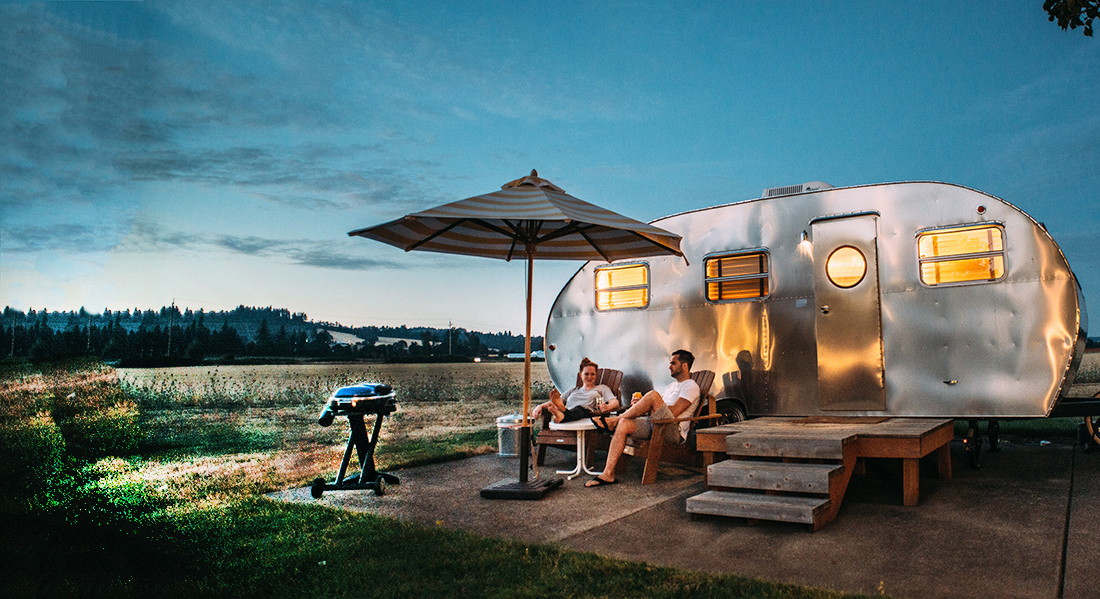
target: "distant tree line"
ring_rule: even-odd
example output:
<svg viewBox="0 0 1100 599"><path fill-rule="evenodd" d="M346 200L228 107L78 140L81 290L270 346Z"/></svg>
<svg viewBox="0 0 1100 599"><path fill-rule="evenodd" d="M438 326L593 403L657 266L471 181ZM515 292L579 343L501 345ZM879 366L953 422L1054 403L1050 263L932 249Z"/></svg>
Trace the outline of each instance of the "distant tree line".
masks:
<svg viewBox="0 0 1100 599"><path fill-rule="evenodd" d="M310 321L305 314L274 308L239 307L230 311L181 310L174 305L156 310L129 309L92 314L84 310L64 312L31 309L26 312L6 307L0 320L0 356L24 357L37 360L92 354L108 361L126 363L151 363L167 361L201 362L206 359L235 359L239 357L263 357L333 359L423 359L447 356L472 358L487 355L491 349L506 353L522 351L524 338L510 333L477 333L460 328L438 329L423 327L348 327L335 323ZM533 349L542 348L540 337L533 340ZM391 337L391 343L377 343Z"/></svg>

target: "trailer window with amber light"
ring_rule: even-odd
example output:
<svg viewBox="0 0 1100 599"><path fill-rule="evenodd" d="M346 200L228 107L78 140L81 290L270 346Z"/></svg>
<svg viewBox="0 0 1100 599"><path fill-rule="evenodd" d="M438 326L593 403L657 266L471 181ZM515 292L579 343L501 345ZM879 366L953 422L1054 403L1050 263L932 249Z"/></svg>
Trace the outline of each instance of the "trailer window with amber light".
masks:
<svg viewBox="0 0 1100 599"><path fill-rule="evenodd" d="M867 262L862 252L852 246L842 246L831 253L826 261L826 275L833 284L841 288L850 288L859 284L863 279L867 271Z"/></svg>
<svg viewBox="0 0 1100 599"><path fill-rule="evenodd" d="M599 268L595 269L596 284L596 305L598 310L612 310L630 308L644 308L648 306L649 292L649 270L647 264L632 264Z"/></svg>
<svg viewBox="0 0 1100 599"><path fill-rule="evenodd" d="M766 252L746 253L706 257L704 265L706 296L709 301L741 300L765 297L769 292L769 258Z"/></svg>
<svg viewBox="0 0 1100 599"><path fill-rule="evenodd" d="M917 239L921 281L928 285L974 282L989 282L1001 279L1005 273L1005 259L1002 227L995 225L983 225L930 231L918 234Z"/></svg>

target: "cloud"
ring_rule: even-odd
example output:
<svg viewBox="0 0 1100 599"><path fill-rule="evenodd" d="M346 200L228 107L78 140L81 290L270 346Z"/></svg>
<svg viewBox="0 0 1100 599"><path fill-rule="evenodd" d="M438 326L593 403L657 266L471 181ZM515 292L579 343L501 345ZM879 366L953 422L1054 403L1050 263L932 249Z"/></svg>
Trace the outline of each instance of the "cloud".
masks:
<svg viewBox="0 0 1100 599"><path fill-rule="evenodd" d="M354 256L338 252L334 252L330 249L319 245L315 245L311 247L298 248L291 253L297 264L322 268L359 271L383 268L397 268L402 266L392 261L382 260L361 256Z"/></svg>
<svg viewBox="0 0 1100 599"><path fill-rule="evenodd" d="M399 268L403 266L398 261L375 258L363 255L369 249L349 239L322 241L303 239L273 239L256 236L239 236L219 234L191 233L170 229L145 219L136 219L129 236L115 248L116 252L135 254L158 253L180 251L204 253L225 253L276 260L284 263L337 270L362 270Z"/></svg>
<svg viewBox="0 0 1100 599"><path fill-rule="evenodd" d="M177 181L216 186L229 186L247 189L258 198L286 206L319 210L343 209L366 205L406 206L419 202L437 192L428 183L409 178L406 172L433 168L434 164L426 161L399 161L405 168L370 166L339 157L340 149L349 154L373 152L372 148L360 145L336 148L307 144L290 148L234 147L220 150L176 148L126 152L115 158L115 167L137 181Z"/></svg>
<svg viewBox="0 0 1100 599"><path fill-rule="evenodd" d="M109 249L108 237L99 228L81 224L60 224L45 226L26 226L4 227L2 251L20 254L25 253L36 253L42 251L56 251L78 253L104 251Z"/></svg>
<svg viewBox="0 0 1100 599"><path fill-rule="evenodd" d="M127 178L118 174L111 165L111 156L117 151L128 130L136 130L146 95L140 74L148 62L140 43L130 37L91 27L81 19L64 17L71 7L48 4L22 5L7 3L0 6L0 104L5 108L0 113L0 167L6 216L13 220L40 221L64 215L64 211L50 208L95 203L108 210L123 208L127 201L119 195L131 188Z"/></svg>
<svg viewBox="0 0 1100 599"><path fill-rule="evenodd" d="M157 5L170 22L232 52L270 66L287 85L278 95L293 98L298 90L308 90L310 99L320 97L319 90L330 90L331 100L315 104L311 113L322 117L320 122L337 117L340 123L361 122L374 112L439 122L460 114L470 120L486 114L530 121L638 120L652 115L654 100L631 83L631 74L620 65L604 65L599 55L586 62L603 71L578 73L574 64L563 65L562 50L569 47L569 31L540 36L540 24L508 15L475 15L448 5L396 12L380 5L357 2L329 2L304 6L297 2L209 2L197 10L195 3ZM575 18L574 12L564 10L544 17L568 22ZM620 19L616 8L598 12L600 18Z"/></svg>
<svg viewBox="0 0 1100 599"><path fill-rule="evenodd" d="M413 175L435 167L433 160L394 158L394 148L419 144L398 127L364 128L364 116L388 104L382 96L348 102L350 94L326 87L344 76L321 55L332 54L332 46L299 48L319 59L312 66L287 60L296 50L281 48L282 57L257 50L272 44L262 28L269 18L264 10L233 12L224 37L210 37L210 16L192 6L166 20L160 9L175 10L174 3L149 3L117 13L113 3L68 6L0 4L0 110L0 173L6 210L12 215L41 210L44 206L91 202L108 209L132 208L136 191L152 180L246 187L259 197L285 205L317 210L377 203L403 205L432 192ZM136 30L117 35L132 21L139 23Z"/></svg>
<svg viewBox="0 0 1100 599"><path fill-rule="evenodd" d="M145 2L143 3L0 4L0 139L0 173L6 212L18 221L30 222L62 213L43 209L83 203L127 216L138 212L141 195L150 182L176 182L235 187L261 200L302 210L325 211L371 207L392 216L454 197L442 191L443 159L432 138L454 128L477 127L489 116L529 121L634 119L647 101L622 80L569 72L556 62L552 44L535 48L514 40L486 34L485 17L434 10L399 12L368 3Z"/></svg>

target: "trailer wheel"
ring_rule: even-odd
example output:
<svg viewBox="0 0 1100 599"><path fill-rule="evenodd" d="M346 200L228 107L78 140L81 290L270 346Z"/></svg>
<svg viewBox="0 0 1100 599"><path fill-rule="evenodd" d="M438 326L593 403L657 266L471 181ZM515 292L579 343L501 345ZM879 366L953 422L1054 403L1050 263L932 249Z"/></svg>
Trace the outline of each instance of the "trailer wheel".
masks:
<svg viewBox="0 0 1100 599"><path fill-rule="evenodd" d="M1094 416L1084 416L1084 422L1085 428L1088 435L1088 443L1094 446L1100 445L1100 416ZM1100 391L1092 397L1095 398L1100 399Z"/></svg>
<svg viewBox="0 0 1100 599"><path fill-rule="evenodd" d="M988 420L987 431L989 439L989 450L991 453L995 453L999 452L999 420Z"/></svg>
<svg viewBox="0 0 1100 599"><path fill-rule="evenodd" d="M980 468L980 457L982 440L978 426L978 421L972 419L968 424L968 430L964 442L969 462L972 468L976 469Z"/></svg>
<svg viewBox="0 0 1100 599"><path fill-rule="evenodd" d="M315 499L321 498L323 493L325 482L324 478L316 478L313 482L311 488L311 496Z"/></svg>
<svg viewBox="0 0 1100 599"><path fill-rule="evenodd" d="M1088 442L1094 445L1100 445L1100 416L1086 416L1084 419L1084 424L1088 437Z"/></svg>
<svg viewBox="0 0 1100 599"><path fill-rule="evenodd" d="M720 417L712 421L712 423L705 426L716 426L736 422L740 422L747 419L746 412L740 403L732 399L724 399L716 402L716 410Z"/></svg>

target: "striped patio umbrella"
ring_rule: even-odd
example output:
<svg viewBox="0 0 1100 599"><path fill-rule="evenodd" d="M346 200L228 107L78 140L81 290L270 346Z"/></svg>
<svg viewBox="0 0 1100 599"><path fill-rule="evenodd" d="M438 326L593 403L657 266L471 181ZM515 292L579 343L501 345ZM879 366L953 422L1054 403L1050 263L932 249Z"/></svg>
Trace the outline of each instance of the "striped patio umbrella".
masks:
<svg viewBox="0 0 1100 599"><path fill-rule="evenodd" d="M680 236L602 208L573 197L532 170L530 175L507 183L498 191L453 202L372 227L350 231L349 235L372 239L404 249L486 257L508 260L520 255L527 259L525 359L519 485L501 489L500 494L482 492L483 496L530 498L527 474L530 444L530 393L531 285L534 260L613 260L659 255L683 255L679 249Z"/></svg>
<svg viewBox="0 0 1100 599"><path fill-rule="evenodd" d="M468 198L412 214L390 222L350 232L349 235L371 238L403 249L478 256L509 260L518 255L531 255L540 260L612 260L666 254L682 255L679 250L680 236L577 199L532 171L531 175L505 184L500 191Z"/></svg>

